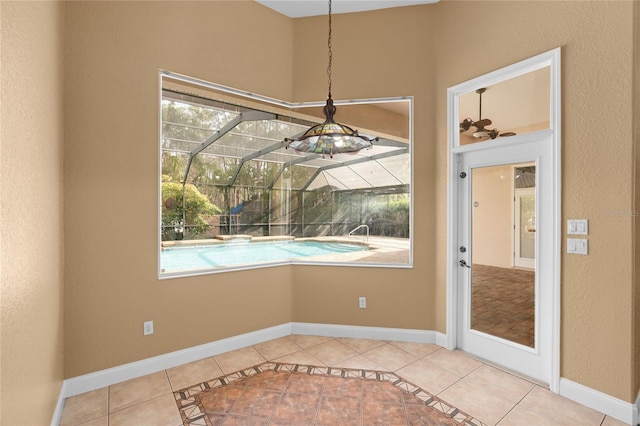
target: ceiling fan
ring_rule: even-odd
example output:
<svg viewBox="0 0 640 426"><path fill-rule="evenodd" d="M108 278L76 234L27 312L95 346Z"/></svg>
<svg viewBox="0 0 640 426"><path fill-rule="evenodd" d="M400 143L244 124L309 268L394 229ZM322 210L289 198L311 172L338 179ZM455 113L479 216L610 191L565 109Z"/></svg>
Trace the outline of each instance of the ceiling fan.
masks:
<svg viewBox="0 0 640 426"><path fill-rule="evenodd" d="M479 117L478 121L474 121L470 118L465 118L460 124L460 133L468 130L472 127L476 128L472 135L473 137L478 139L487 138L494 139L499 136L504 137L513 136L517 134L513 132L505 132L501 133L496 129L487 129L484 127L491 125L492 121L486 118L482 119L482 95L486 90L486 88L480 88L475 91L479 94Z"/></svg>

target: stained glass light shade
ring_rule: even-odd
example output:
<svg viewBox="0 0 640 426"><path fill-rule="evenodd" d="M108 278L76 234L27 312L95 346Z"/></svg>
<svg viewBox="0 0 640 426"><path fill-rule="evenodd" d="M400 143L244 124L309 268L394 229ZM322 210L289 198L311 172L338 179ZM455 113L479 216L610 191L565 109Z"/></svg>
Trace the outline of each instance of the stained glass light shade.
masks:
<svg viewBox="0 0 640 426"><path fill-rule="evenodd" d="M371 148L374 142L378 140L376 137L372 138L359 134L358 131L353 129L348 126L337 123L333 119L336 109L330 96L323 110L326 120L322 123L312 127L306 131L303 135L295 139L286 138L287 146L299 152L313 153L317 154L333 156L334 154L345 153L356 153L361 150Z"/></svg>

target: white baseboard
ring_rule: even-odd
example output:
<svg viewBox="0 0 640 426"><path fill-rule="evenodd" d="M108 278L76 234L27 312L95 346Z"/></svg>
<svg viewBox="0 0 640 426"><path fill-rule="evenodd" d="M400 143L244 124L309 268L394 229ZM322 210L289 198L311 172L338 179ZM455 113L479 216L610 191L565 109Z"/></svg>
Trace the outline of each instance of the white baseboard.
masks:
<svg viewBox="0 0 640 426"><path fill-rule="evenodd" d="M68 379L63 382L51 425L58 424L66 398L135 378L206 358L226 352L242 348L292 334L290 323L280 325L260 330L165 354Z"/></svg>
<svg viewBox="0 0 640 426"><path fill-rule="evenodd" d="M291 333L291 323L280 325L248 333L169 353L107 369L65 380L65 398L145 375L153 373L230 351L242 348L292 334Z"/></svg>
<svg viewBox="0 0 640 426"><path fill-rule="evenodd" d="M633 407L634 412L633 413L633 425L640 425L640 392L639 390L638 396L636 400L635 407Z"/></svg>
<svg viewBox="0 0 640 426"><path fill-rule="evenodd" d="M59 424L62 414L64 407L66 390L65 392L66 382L67 381L63 381L61 387L56 405L52 419L51 426L56 426Z"/></svg>
<svg viewBox="0 0 640 426"><path fill-rule="evenodd" d="M436 334L436 344L446 349L448 341L447 335L439 332L435 332Z"/></svg>
<svg viewBox="0 0 640 426"><path fill-rule="evenodd" d="M640 405L640 394L635 405L618 399L593 389L561 377L560 381L559 394L562 396L586 406L598 411L629 425L637 425L639 420L638 415L638 409Z"/></svg>
<svg viewBox="0 0 640 426"><path fill-rule="evenodd" d="M51 425L58 425L66 398L100 388L216 355L293 334L400 341L435 344L446 348L447 339L446 335L436 331L341 325L292 322L236 336L146 359L68 379L63 382ZM630 425L637 425L639 420L640 402L640 393L635 405L626 402L561 377L559 391L560 395L601 412Z"/></svg>
<svg viewBox="0 0 640 426"><path fill-rule="evenodd" d="M336 337L357 338L379 340L387 340L411 342L422 343L430 343L442 345L447 337L440 333L428 330L403 329L360 326L339 325L310 323L300 323L294 322L292 325L292 334L313 335L331 337Z"/></svg>
<svg viewBox="0 0 640 426"><path fill-rule="evenodd" d="M294 334L302 334L335 337L345 337L429 343L435 343L443 346L446 336L433 331L387 328L352 326L304 323L288 323L244 334L173 352L76 377L65 380L62 384L58 400L52 421L52 425L58 425L66 398L145 375L150 374L180 365L289 335Z"/></svg>

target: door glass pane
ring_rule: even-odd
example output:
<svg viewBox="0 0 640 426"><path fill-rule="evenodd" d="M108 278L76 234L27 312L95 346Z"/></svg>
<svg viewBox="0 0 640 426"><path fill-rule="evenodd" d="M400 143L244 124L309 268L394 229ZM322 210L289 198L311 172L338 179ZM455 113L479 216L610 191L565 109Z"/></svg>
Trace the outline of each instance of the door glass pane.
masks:
<svg viewBox="0 0 640 426"><path fill-rule="evenodd" d="M528 168L530 174L535 175L535 166L521 164L508 164L472 169L471 192L472 229L471 252L472 263L470 316L472 329L530 347L535 346L535 187L526 188L527 194L521 194L524 189L515 187L514 176L519 168ZM522 256L527 256L528 264L519 261ZM536 183L534 177L530 182Z"/></svg>

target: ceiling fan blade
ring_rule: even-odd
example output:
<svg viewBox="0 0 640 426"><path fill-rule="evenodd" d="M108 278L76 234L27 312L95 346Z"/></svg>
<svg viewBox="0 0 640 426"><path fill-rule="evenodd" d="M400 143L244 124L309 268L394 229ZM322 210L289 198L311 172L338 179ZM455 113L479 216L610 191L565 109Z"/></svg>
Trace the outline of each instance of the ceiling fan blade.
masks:
<svg viewBox="0 0 640 426"><path fill-rule="evenodd" d="M505 133L500 133L499 136L502 137L507 137L514 136L517 134L514 132L503 132Z"/></svg>
<svg viewBox="0 0 640 426"><path fill-rule="evenodd" d="M492 124L492 121L489 119L482 119L473 123L474 126L478 128L483 128Z"/></svg>

